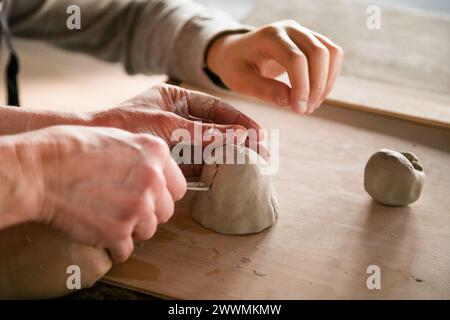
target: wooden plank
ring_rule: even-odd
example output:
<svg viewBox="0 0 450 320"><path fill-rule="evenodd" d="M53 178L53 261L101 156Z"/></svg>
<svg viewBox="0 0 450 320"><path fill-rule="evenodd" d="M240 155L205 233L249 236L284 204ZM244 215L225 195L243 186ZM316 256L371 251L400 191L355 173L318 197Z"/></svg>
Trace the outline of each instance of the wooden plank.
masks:
<svg viewBox="0 0 450 320"><path fill-rule="evenodd" d="M280 201L280 218L272 228L255 235L237 236L219 235L200 226L190 218L190 195L178 205L176 213L169 223L160 227L155 237L138 247L130 260L113 268L104 280L110 283L165 297L184 299L286 299L342 298L347 299L378 298L450 298L450 201L448 194L450 187L450 131L361 112L328 106L322 108L313 116L303 117L259 103L226 96L227 100L252 116L268 128L280 128L280 171L273 179ZM427 175L424 191L420 201L409 206L396 208L375 204L363 189L363 172L366 161L373 152L384 147L415 152L422 161ZM366 268L374 264L380 266L382 274L382 290L368 290L366 286Z"/></svg>
<svg viewBox="0 0 450 320"><path fill-rule="evenodd" d="M422 124L450 129L450 95L422 91L406 87L370 80L357 78L350 76L341 76L338 80L326 101L328 105L349 108L414 122ZM287 74L283 74L277 79L290 85ZM228 94L223 91L214 91L218 94Z"/></svg>
<svg viewBox="0 0 450 320"><path fill-rule="evenodd" d="M377 114L384 115L423 124L450 129L450 96L408 88L372 81L343 76L338 81L335 87L327 100L327 104L343 107L361 110Z"/></svg>

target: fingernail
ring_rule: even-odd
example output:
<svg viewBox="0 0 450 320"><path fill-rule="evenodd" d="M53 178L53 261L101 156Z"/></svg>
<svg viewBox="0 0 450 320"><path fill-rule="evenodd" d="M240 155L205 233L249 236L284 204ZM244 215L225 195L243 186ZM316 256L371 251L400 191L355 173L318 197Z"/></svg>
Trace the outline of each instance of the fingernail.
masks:
<svg viewBox="0 0 450 320"><path fill-rule="evenodd" d="M297 105L297 107L298 111L302 113L306 112L307 108L307 102L304 100L300 100Z"/></svg>
<svg viewBox="0 0 450 320"><path fill-rule="evenodd" d="M307 110L308 108L308 113L310 114L314 111L315 107L315 103L311 102L309 102L308 105Z"/></svg>

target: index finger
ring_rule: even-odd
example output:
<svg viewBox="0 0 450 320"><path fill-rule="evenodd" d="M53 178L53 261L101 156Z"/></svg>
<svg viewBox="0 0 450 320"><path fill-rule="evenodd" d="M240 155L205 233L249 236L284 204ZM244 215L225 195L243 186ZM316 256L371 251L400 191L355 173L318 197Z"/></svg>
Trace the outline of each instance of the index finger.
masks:
<svg viewBox="0 0 450 320"><path fill-rule="evenodd" d="M262 127L255 121L231 105L216 97L204 93L193 91L189 91L187 98L187 102L190 115L198 118L204 120L218 124L233 125L240 125L247 129L255 129L258 133Z"/></svg>
<svg viewBox="0 0 450 320"><path fill-rule="evenodd" d="M279 32L265 38L266 46L264 47L265 53L285 68L287 72L291 86L291 105L294 111L302 113L305 113L307 109L307 105L310 91L309 72L308 62L306 56L295 43L291 40L285 31Z"/></svg>

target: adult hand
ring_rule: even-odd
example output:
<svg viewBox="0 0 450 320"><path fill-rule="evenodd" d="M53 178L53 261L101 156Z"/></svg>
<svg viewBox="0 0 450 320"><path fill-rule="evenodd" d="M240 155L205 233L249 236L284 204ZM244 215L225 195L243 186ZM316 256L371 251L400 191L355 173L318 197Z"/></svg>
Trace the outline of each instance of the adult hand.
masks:
<svg viewBox="0 0 450 320"><path fill-rule="evenodd" d="M223 35L214 41L207 53L207 64L210 70L220 77L224 84L234 91L259 98L283 106L291 106L294 111L301 113L311 113L318 108L330 92L340 71L343 57L342 49L325 36L310 30L290 20L273 23L247 33ZM273 78L287 71L291 87Z"/></svg>
<svg viewBox="0 0 450 320"><path fill-rule="evenodd" d="M153 87L139 95L128 100L113 108L92 112L57 112L45 110L35 110L20 108L0 108L0 135L16 134L56 125L70 125L114 127L136 133L153 133L162 138L169 144L173 144L170 138L173 131L178 128L185 128L192 131L200 127L202 133L209 130L215 129L224 133L228 129L233 129L241 132L251 128L257 131L261 128L256 122L233 107L216 97L202 93L164 84ZM204 121L200 125L198 120ZM259 134L255 139L260 138Z"/></svg>
<svg viewBox="0 0 450 320"><path fill-rule="evenodd" d="M216 97L196 91L188 90L172 85L161 84L151 88L143 93L124 102L115 108L94 112L91 116L93 125L121 128L131 132L148 132L160 137L171 147L181 141L172 139L172 134L178 129L186 129L189 134L189 140L183 139L183 143L193 143L205 146L219 139L219 143L249 144L249 139L253 139L255 151L265 158L269 157L268 152L260 142L264 136L260 126L253 120L229 104ZM200 173L202 166L198 164L182 164L181 168L185 176L196 176ZM254 130L250 134L250 129Z"/></svg>
<svg viewBox="0 0 450 320"><path fill-rule="evenodd" d="M153 87L146 91L122 103L114 108L94 112L92 116L93 125L116 127L132 132L144 132L151 133L162 138L172 147L177 141L171 139L172 133L177 129L183 128L189 130L193 143L195 127L200 127L202 135L207 131L219 130L224 135L228 129L232 129L234 133L234 142L241 135L245 136L248 129L254 129L257 134L261 128L256 122L229 104L216 97L196 91L188 90L175 86L164 84ZM261 138L260 134L253 136L257 140ZM209 141L202 141L204 145Z"/></svg>
<svg viewBox="0 0 450 320"><path fill-rule="evenodd" d="M162 139L149 134L134 134L114 128L93 128L77 126L56 126L27 133L0 138L14 147L20 169L16 174L12 173L16 178L14 190L27 190L28 197L32 199L34 211L27 219L45 223L66 234L75 241L107 249L115 262L125 261L133 250L133 239L140 241L145 240L153 236L159 223L165 223L174 213L174 202L180 199L186 192L186 181L175 161L171 158L168 146ZM17 207L28 198L15 200ZM22 210L8 210L16 214Z"/></svg>

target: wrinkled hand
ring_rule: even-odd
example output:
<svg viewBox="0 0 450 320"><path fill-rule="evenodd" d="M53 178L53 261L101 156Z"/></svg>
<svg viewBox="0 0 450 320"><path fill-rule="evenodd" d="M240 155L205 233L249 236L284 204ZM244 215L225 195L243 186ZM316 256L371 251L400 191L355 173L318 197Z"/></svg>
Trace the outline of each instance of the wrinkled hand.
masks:
<svg viewBox="0 0 450 320"><path fill-rule="evenodd" d="M40 188L29 188L31 192L41 195L36 220L47 224L78 242L84 243L107 249L115 262L121 262L127 259L133 250L133 239L140 241L153 237L159 223L165 223L174 213L174 202L180 199L186 192L186 181L175 161L171 158L169 148L163 140L149 134L134 134L114 128L95 128L72 126L56 126L16 136L23 141L17 144L18 151L22 159L29 155L38 154L37 161L25 161L34 165L23 166L23 170L38 178Z"/></svg>
<svg viewBox="0 0 450 320"><path fill-rule="evenodd" d="M234 91L259 98L283 106L291 106L294 111L301 113L311 113L318 108L330 92L340 71L343 55L343 50L325 36L304 27L292 20L274 23L244 34L230 34L221 36L213 42L207 53L207 64L210 70L220 77L224 84ZM291 87L273 78L287 71Z"/></svg>
<svg viewBox="0 0 450 320"><path fill-rule="evenodd" d="M120 128L132 132L140 132L151 133L163 139L171 148L180 141L172 139L172 133L178 129L186 129L189 133L190 140L183 139L182 143L200 144L204 147L220 138L219 143L230 142L240 144L248 143L248 138L253 138L257 144L263 138L260 126L250 118L229 104L214 96L166 84L162 84L151 88L143 93L124 102L114 108L96 112L92 116L94 125ZM185 176L198 176L201 170L202 165L184 164L180 166ZM268 156L267 150L259 143L257 152L264 157ZM247 135L248 129L254 129L255 134ZM226 133L231 128L231 137Z"/></svg>
<svg viewBox="0 0 450 320"><path fill-rule="evenodd" d="M137 133L141 132L150 133L162 138L169 146L173 146L175 142L171 138L172 133L177 129L182 128L187 129L194 140L194 129L200 126L202 135L207 131L219 130L224 135L227 129L233 129L235 137L240 134L245 135L246 129L253 129L257 130L262 129L256 122L229 104L216 97L196 91L188 90L175 86L162 84L151 88L139 95L130 99L111 109L95 112L93 118L96 125L120 128L128 131ZM202 141L204 145L207 141Z"/></svg>

